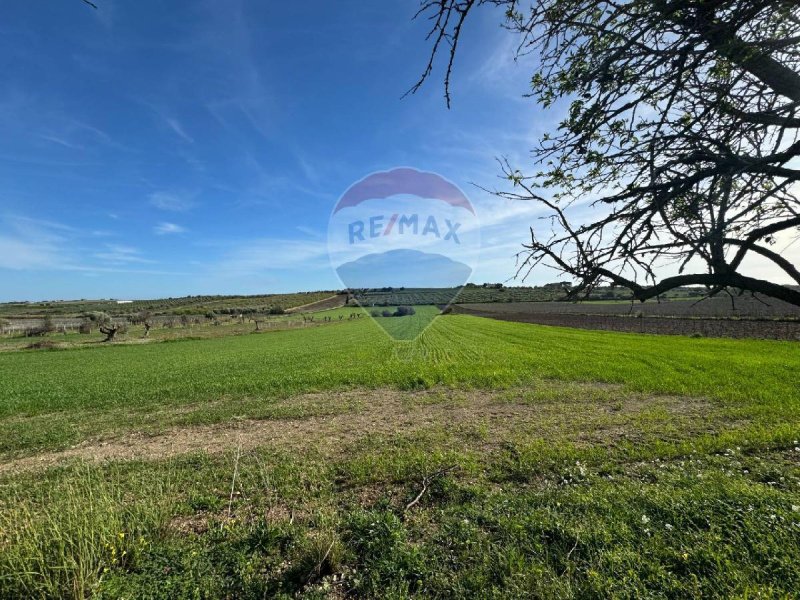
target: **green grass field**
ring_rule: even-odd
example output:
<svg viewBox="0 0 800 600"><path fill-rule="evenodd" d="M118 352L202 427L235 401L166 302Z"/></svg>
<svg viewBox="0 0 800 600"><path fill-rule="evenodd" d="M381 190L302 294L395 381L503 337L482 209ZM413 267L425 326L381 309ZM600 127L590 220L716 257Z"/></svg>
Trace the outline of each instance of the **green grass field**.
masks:
<svg viewBox="0 0 800 600"><path fill-rule="evenodd" d="M0 598L430 597L653 598L793 598L800 585L800 348L796 343L684 338L570 330L452 315L437 317L418 339L395 342L369 318L348 320L349 308L322 312L333 320L322 326L140 344L97 344L66 350L26 350L0 353ZM384 320L402 336L412 337L426 313Z"/></svg>

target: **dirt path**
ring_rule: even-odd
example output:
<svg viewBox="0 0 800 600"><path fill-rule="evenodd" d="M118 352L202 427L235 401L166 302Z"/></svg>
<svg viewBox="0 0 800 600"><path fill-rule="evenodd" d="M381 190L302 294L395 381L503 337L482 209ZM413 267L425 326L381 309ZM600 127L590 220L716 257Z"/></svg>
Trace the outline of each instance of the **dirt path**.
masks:
<svg viewBox="0 0 800 600"><path fill-rule="evenodd" d="M287 313L312 312L318 310L337 308L345 305L346 300L346 296L338 293L327 298L303 305L290 308L285 311Z"/></svg>
<svg viewBox="0 0 800 600"><path fill-rule="evenodd" d="M700 422L706 430L712 423L713 407L701 399L674 397L645 397L627 394L617 387L594 384L559 384L564 391L560 399L558 387L532 398L529 390L497 391L428 390L417 392L390 390L367 390L299 396L289 400L311 406L320 403L342 407L340 414L269 420L242 420L213 425L173 428L163 435L150 436L137 432L102 440L90 440L63 451L47 452L0 463L0 475L44 468L72 459L93 461L128 460L155 460L192 452L219 453L240 447L244 452L257 447L292 448L314 448L326 455L339 454L359 438L413 433L437 427L452 433L479 432L488 445L501 442L517 434L534 435L541 439L566 439L578 443L609 443L616 439L635 439L643 433L637 419L645 411L660 410L671 423L695 430Z"/></svg>

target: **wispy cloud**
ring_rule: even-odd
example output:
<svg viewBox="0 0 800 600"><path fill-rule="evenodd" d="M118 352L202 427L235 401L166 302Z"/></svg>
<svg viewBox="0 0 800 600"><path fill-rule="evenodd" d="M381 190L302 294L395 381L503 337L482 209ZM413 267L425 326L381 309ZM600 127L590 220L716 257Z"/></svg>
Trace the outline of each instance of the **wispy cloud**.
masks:
<svg viewBox="0 0 800 600"><path fill-rule="evenodd" d="M66 265L65 257L57 246L51 242L37 242L14 236L0 234L0 269L23 270L50 268L58 268Z"/></svg>
<svg viewBox="0 0 800 600"><path fill-rule="evenodd" d="M141 252L138 248L115 244L107 244L102 252L95 253L94 257L106 262L114 264L128 264L132 263L145 264L153 264L155 261L144 258Z"/></svg>
<svg viewBox="0 0 800 600"><path fill-rule="evenodd" d="M187 231L187 229L177 224L172 223L168 222L161 222L154 227L153 230L157 235L161 235L178 234L183 233Z"/></svg>
<svg viewBox="0 0 800 600"><path fill-rule="evenodd" d="M225 11L219 11L216 3L209 3L205 5L211 17L226 31L226 52L219 53L215 45L209 47L216 57L215 68L222 85L218 86L219 91L212 97L206 99L205 105L209 113L227 130L238 134L255 132L266 140L275 136L276 116L281 108L275 100L275 94L263 72L263 61L256 58L253 51L253 35L243 2L236 0L227 3ZM218 38L202 33L199 39L217 44ZM240 126L246 122L246 129Z"/></svg>
<svg viewBox="0 0 800 600"><path fill-rule="evenodd" d="M224 254L221 262L213 268L224 265L224 269L228 274L241 275L264 273L273 270L291 270L302 268L307 270L324 269L330 269L327 244L321 241L286 239L270 239L262 238L236 244Z"/></svg>
<svg viewBox="0 0 800 600"><path fill-rule="evenodd" d="M156 208L166 211L180 212L188 210L196 204L189 198L187 194L182 194L164 191L156 191L148 195L149 203Z"/></svg>
<svg viewBox="0 0 800 600"><path fill-rule="evenodd" d="M312 228L302 225L295 226L298 231L308 236L319 239L322 239L323 235L318 231Z"/></svg>
<svg viewBox="0 0 800 600"><path fill-rule="evenodd" d="M0 269L20 270L75 271L104 271L127 264L152 262L142 257L138 249L124 245L104 244L101 250L95 251L83 247L97 240L96 232L84 230L52 220L37 219L19 215L9 214L0 217ZM94 264L99 260L102 264Z"/></svg>
<svg viewBox="0 0 800 600"><path fill-rule="evenodd" d="M38 137L45 140L67 148L75 150L82 150L83 147L68 140L54 135L38 134Z"/></svg>
<svg viewBox="0 0 800 600"><path fill-rule="evenodd" d="M165 121L170 128L181 138L185 141L191 143L195 142L194 138L189 135L184 129L181 123L175 118L165 117Z"/></svg>

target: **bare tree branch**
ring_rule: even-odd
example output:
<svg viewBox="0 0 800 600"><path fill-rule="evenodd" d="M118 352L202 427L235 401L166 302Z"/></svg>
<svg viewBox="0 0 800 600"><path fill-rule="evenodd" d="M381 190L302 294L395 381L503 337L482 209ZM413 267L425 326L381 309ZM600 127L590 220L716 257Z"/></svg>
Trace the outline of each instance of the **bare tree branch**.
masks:
<svg viewBox="0 0 800 600"><path fill-rule="evenodd" d="M483 5L503 9L506 29L519 37L518 53L535 53L538 66L531 79L531 97L546 109L558 101L569 102L565 117L543 137L533 153L534 169L528 174L504 161L500 165L510 188L494 191L503 198L536 202L547 210L548 235L535 226L519 260L517 275L525 279L535 268L550 267L575 279L573 295L586 295L603 282L627 286L640 301L657 296L677 285L704 285L712 296L735 288L772 296L800 306L800 291L741 272L744 257L751 252L770 261L797 284L800 270L785 257L769 249L776 236L800 236L800 52L800 4L795 0L536 0L524 7L513 0L424 0L419 11L435 24L428 35L433 45L428 65L410 94L419 89L432 74L437 54L445 51L445 99L450 104L450 80L460 35L468 15ZM591 216L574 221L574 207L588 203L594 208ZM684 274L702 263L706 273ZM664 277L668 269L678 269L678 275Z"/></svg>

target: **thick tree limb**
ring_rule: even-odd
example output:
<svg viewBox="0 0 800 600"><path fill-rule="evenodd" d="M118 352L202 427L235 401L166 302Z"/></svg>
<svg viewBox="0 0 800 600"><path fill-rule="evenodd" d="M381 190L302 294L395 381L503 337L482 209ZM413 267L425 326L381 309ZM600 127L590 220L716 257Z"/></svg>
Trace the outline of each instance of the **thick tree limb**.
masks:
<svg viewBox="0 0 800 600"><path fill-rule="evenodd" d="M505 162L502 169L513 191L495 192L505 198L537 202L548 212L543 221L546 236L532 228L517 274L523 278L545 265L575 278L574 294L587 294L602 280L629 287L637 299L653 298L677 285L705 285L711 295L733 288L749 290L800 305L800 291L739 272L745 256L752 252L778 266L796 283L800 269L786 257L767 248L774 234L800 226L800 36L795 34L800 20L800 3L795 0L559 0L533 0L525 7L514 0L423 0L422 11L433 13L433 53L414 91L431 75L436 52L446 47L445 95L449 106L450 77L460 34L467 15L483 4L503 8L508 29L519 35L518 53L535 53L538 67L531 80L531 96L545 108L559 101L567 107L563 119L544 136L533 154L536 169L528 176ZM695 260L706 262L706 273L683 274ZM679 266L679 276L661 278L665 265Z"/></svg>

